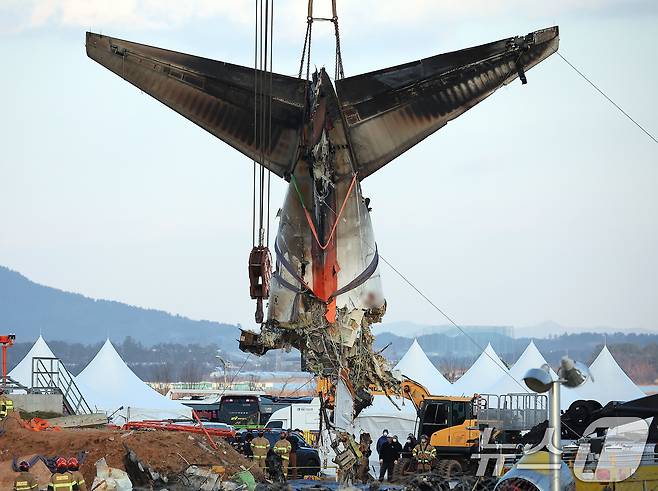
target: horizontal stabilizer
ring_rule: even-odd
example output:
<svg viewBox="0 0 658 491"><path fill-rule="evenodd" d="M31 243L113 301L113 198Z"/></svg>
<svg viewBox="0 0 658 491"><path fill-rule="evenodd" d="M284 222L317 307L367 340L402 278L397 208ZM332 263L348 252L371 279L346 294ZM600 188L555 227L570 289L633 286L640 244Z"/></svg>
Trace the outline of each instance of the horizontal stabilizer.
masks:
<svg viewBox="0 0 658 491"><path fill-rule="evenodd" d="M557 50L559 41L558 27L554 27L532 33L454 52L439 55L418 61L336 81L336 91L346 121L360 179L367 177L416 144L493 93L498 88L519 77L525 84L525 72Z"/></svg>
<svg viewBox="0 0 658 491"><path fill-rule="evenodd" d="M293 167L298 156L304 113L305 81L300 79L277 74L272 75L271 131L266 131L270 136L255 134L255 126L261 128L260 124L255 124L255 118L263 113L269 115L269 105L261 106L260 95L255 93L255 77L257 73L254 69L126 41L88 32L86 36L86 48L88 56L94 60L254 160L260 161L261 138L271 138L270 143L264 151L264 166L283 178ZM254 107L258 97L258 107L266 107L255 116ZM269 73L259 85L269 87Z"/></svg>

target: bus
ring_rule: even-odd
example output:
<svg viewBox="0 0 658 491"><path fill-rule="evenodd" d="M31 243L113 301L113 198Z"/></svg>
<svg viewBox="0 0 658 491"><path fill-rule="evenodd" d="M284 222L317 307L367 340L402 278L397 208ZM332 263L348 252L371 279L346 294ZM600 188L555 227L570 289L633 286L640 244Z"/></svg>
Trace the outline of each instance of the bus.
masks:
<svg viewBox="0 0 658 491"><path fill-rule="evenodd" d="M200 418L208 421L226 423L238 429L252 429L265 426L274 412L280 409L288 407L292 404L311 404L312 397L280 397L268 395L250 394L232 394L228 393L214 399L203 399L181 400L182 403L195 410Z"/></svg>

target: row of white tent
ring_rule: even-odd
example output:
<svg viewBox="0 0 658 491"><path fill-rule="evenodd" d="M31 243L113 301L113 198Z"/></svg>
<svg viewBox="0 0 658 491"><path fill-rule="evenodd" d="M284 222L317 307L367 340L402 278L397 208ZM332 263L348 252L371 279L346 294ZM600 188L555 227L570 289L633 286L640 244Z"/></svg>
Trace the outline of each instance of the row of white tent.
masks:
<svg viewBox="0 0 658 491"><path fill-rule="evenodd" d="M133 421L150 419L191 418L191 409L158 393L135 375L126 364L108 339L93 359L75 379L77 385L92 409L109 414L116 413L117 418ZM403 375L424 385L433 395L456 395L530 393L523 380L524 374L531 368L541 367L547 362L532 341L516 362L509 369L489 344L471 367L454 383L449 382L432 363L415 339L410 348L394 368ZM592 377L578 389L563 389L561 400L564 410L574 401L580 399L595 400L604 405L612 400L631 400L645 396L644 392L634 384L617 363L608 349L604 347L590 367ZM380 402L376 396L374 405L363 412L375 424L384 424L384 420L391 421L391 414L397 415L404 428L416 420L413 407L401 400L397 410L385 397ZM54 354L41 335L27 354L9 374L13 379L28 387L32 387L32 358L55 358ZM61 363L60 369L66 370Z"/></svg>
<svg viewBox="0 0 658 491"><path fill-rule="evenodd" d="M114 416L113 420L117 422L151 420L192 418L191 409L183 404L165 397L143 382L126 364L108 339L99 351L79 375L73 378L80 391L92 410ZM41 335L26 355L8 375L13 379L26 387L32 387L33 358L55 358L54 354ZM60 363L59 370L67 371L64 365Z"/></svg>
<svg viewBox="0 0 658 491"><path fill-rule="evenodd" d="M475 394L500 394L531 393L523 381L523 377L529 368L539 368L547 362L532 341L518 359L509 369L489 344L480 356L462 376L453 383L449 382L431 362L415 339L410 348L394 368L403 375L423 385L434 395L459 396L471 396ZM587 382L577 389L565 389L561 391L561 403L563 409L567 409L571 403L577 400L595 400L604 405L613 400L627 401L636 399L647 395L635 385L618 364L606 346L602 350L589 368L592 376ZM417 414L412 404L404 399L394 398L397 408L384 395L375 395L373 405L363 410L355 422L358 431L368 431L372 436L379 435L384 427L403 440L408 433L415 433L417 422ZM378 468L377 455L373 452L370 464ZM552 377L557 378L555 372L551 370Z"/></svg>
<svg viewBox="0 0 658 491"><path fill-rule="evenodd" d="M514 364L509 369L489 344L469 369L453 383L449 382L431 362L417 341L416 339L394 368L403 375L425 386L431 394L451 396L471 396L475 394L498 394L531 393L523 381L524 374L531 368L539 368L548 363L532 341ZM595 400L604 405L612 400L625 401L636 399L646 395L627 375L616 361L605 345L589 368L591 376L586 383L575 389L566 388L560 392L562 409L567 409L571 403L577 400ZM551 375L555 380L557 376L551 368Z"/></svg>

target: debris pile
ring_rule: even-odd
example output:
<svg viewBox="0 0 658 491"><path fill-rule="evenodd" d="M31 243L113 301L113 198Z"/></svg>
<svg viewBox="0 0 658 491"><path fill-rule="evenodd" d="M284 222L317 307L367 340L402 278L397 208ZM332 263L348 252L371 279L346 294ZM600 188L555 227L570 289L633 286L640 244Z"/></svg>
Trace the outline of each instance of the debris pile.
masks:
<svg viewBox="0 0 658 491"><path fill-rule="evenodd" d="M0 437L0 489L10 489L15 475L10 466L14 457L19 460L36 455L51 457L57 455L69 457L77 454L82 451L86 452L86 457L80 469L88 483L93 482L96 472L95 463L103 457L110 467L126 470L126 457L128 449L132 449L138 456L141 463L161 476L181 476L190 465L205 466L222 466L227 480L246 468L252 472L257 481L264 481L264 476L260 470L251 467L253 463L237 452L224 440L216 439L218 450L213 450L203 435L194 435L156 431L123 431L116 429L61 429L61 431L34 431L24 428L17 415L11 415L2 422L2 431ZM48 472L40 472L38 476L40 485L45 485L50 476ZM40 469L43 464L36 466Z"/></svg>

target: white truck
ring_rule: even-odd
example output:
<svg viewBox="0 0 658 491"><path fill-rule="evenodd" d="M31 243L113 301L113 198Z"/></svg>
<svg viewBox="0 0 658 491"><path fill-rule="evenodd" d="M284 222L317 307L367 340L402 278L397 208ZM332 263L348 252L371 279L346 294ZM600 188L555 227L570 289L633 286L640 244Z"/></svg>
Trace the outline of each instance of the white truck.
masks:
<svg viewBox="0 0 658 491"><path fill-rule="evenodd" d="M304 432L319 432L320 422L320 399L316 397L309 403L294 403L287 407L274 411L265 427L273 429L298 429Z"/></svg>

